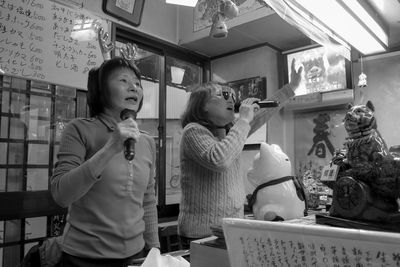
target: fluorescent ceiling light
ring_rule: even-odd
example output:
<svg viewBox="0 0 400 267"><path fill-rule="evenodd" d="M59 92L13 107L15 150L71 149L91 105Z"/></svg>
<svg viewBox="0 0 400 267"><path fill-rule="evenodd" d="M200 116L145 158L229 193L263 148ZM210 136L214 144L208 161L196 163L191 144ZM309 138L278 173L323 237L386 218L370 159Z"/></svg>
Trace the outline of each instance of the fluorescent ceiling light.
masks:
<svg viewBox="0 0 400 267"><path fill-rule="evenodd" d="M332 0L294 0L347 42L359 51L365 55L380 52L384 52L387 45L387 35L371 17L364 22L370 29L380 40L379 42L363 25L346 10L338 1ZM360 20L369 16L369 14L355 1L350 0L340 1L341 2L349 2L345 4L350 8L350 5L353 12L358 15ZM360 8L364 11L361 11L357 8ZM370 23L372 19L374 23Z"/></svg>
<svg viewBox="0 0 400 267"><path fill-rule="evenodd" d="M370 30L386 45L388 45L388 37L384 30L381 27L371 16L361 5L357 0L346 0L341 2L344 4L353 11Z"/></svg>
<svg viewBox="0 0 400 267"><path fill-rule="evenodd" d="M197 3L198 0L166 0L166 3L170 4L181 5L185 6L194 7Z"/></svg>
<svg viewBox="0 0 400 267"><path fill-rule="evenodd" d="M340 44L348 50L350 51L351 48L347 43L331 30L326 27L322 24L314 17L310 17L309 14L308 14L291 2L287 2L286 4L292 8L299 15L305 19L309 21L317 28L328 35L330 37Z"/></svg>

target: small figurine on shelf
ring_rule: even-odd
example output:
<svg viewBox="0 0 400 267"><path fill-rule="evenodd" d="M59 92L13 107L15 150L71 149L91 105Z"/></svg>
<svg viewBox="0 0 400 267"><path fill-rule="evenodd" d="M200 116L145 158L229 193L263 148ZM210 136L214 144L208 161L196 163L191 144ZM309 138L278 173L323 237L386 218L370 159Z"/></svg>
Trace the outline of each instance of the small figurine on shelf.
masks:
<svg viewBox="0 0 400 267"><path fill-rule="evenodd" d="M313 176L311 170L305 170L302 175L302 179L301 179L305 188L307 200L307 204L309 209L315 209L319 208L320 202L318 191L318 183L317 179Z"/></svg>
<svg viewBox="0 0 400 267"><path fill-rule="evenodd" d="M274 144L270 145L264 142L260 143L260 151L255 157L252 168L248 172L248 178L251 184L256 187L252 195L248 197L248 205L252 208L254 216L257 220L277 221L289 220L307 215L306 196L303 183L291 174L291 163L287 155L283 152L279 146Z"/></svg>
<svg viewBox="0 0 400 267"><path fill-rule="evenodd" d="M321 212L325 212L329 209L331 205L332 195L332 191L329 186L326 185L324 181L322 181L322 177L316 177L313 175L311 170L307 170L302 173L301 178L303 182L306 192L308 209Z"/></svg>
<svg viewBox="0 0 400 267"><path fill-rule="evenodd" d="M400 159L398 154L390 152L384 140L378 130L372 102L368 101L366 105L358 105L354 106L350 105L344 119L345 128L348 134L348 141L345 143L346 149L336 153L332 160L333 163L339 166L339 173L334 187L333 198L333 206L330 212L330 215L348 219L363 220L384 223L391 223L400 221L400 215L397 200L400 196Z"/></svg>

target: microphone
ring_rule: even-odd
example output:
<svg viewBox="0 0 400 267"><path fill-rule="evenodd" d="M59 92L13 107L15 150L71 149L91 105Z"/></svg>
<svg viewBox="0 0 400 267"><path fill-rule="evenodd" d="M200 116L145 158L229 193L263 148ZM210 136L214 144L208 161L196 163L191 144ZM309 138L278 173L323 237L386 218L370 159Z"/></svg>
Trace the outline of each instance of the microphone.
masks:
<svg viewBox="0 0 400 267"><path fill-rule="evenodd" d="M136 140L133 138L127 138L124 142L124 154L125 158L129 161L133 160L135 156L135 146ZM130 118L136 119L136 115L137 115L136 111L128 109L123 109L120 115L120 118L123 120Z"/></svg>
<svg viewBox="0 0 400 267"><path fill-rule="evenodd" d="M258 101L252 102L257 104L261 107L259 108L269 108L278 107L280 103L278 101L272 100L261 100L263 101ZM235 112L238 112L241 104L239 101L239 103L235 103Z"/></svg>

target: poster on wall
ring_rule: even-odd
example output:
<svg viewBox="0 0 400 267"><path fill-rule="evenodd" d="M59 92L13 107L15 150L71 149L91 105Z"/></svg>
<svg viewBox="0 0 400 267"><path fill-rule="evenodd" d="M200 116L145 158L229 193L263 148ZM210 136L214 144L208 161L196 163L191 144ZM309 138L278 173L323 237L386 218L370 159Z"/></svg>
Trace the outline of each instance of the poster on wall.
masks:
<svg viewBox="0 0 400 267"><path fill-rule="evenodd" d="M344 127L343 121L346 111L345 109L331 111L327 110L295 114L294 122L295 136L294 144L295 160L295 169L296 175L301 176L307 171L310 171L314 179L320 179L323 167L328 164L331 160L335 151L343 148L347 134Z"/></svg>
<svg viewBox="0 0 400 267"><path fill-rule="evenodd" d="M107 31L108 27L107 21L82 9L73 9L50 0L34 1L22 1L2 0L0 6L0 26L1 32L0 43L0 69L3 74L20 77L24 79L37 80L86 90L88 72L93 67L100 66L103 60L97 39L96 29L100 26Z"/></svg>
<svg viewBox="0 0 400 267"><path fill-rule="evenodd" d="M221 2L220 0L199 0L196 5L194 9L193 20L193 32L199 31L212 25L212 18L215 13L219 10L219 6ZM261 8L266 5L262 0L231 0L238 6L239 12L239 16L253 11Z"/></svg>

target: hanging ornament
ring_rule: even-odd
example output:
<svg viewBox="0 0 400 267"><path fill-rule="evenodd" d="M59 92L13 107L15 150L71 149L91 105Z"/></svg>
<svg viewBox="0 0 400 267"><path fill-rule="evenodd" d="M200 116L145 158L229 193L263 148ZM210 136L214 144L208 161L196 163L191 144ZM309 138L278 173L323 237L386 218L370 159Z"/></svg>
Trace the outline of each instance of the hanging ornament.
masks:
<svg viewBox="0 0 400 267"><path fill-rule="evenodd" d="M363 61L361 56L360 60L361 64L361 74L359 76L358 86L362 88L367 86L367 76L363 71Z"/></svg>
<svg viewBox="0 0 400 267"><path fill-rule="evenodd" d="M222 12L227 18L231 19L238 16L239 12L238 6L232 1L230 0L223 0L220 8Z"/></svg>
<svg viewBox="0 0 400 267"><path fill-rule="evenodd" d="M214 38L223 38L227 37L228 33L228 29L226 24L225 22L225 18L226 18L223 13L218 11L218 12L214 14L213 19L212 18L213 23L210 30L210 34L209 35Z"/></svg>

